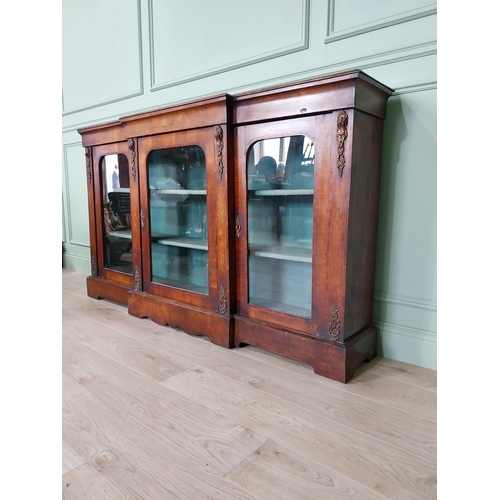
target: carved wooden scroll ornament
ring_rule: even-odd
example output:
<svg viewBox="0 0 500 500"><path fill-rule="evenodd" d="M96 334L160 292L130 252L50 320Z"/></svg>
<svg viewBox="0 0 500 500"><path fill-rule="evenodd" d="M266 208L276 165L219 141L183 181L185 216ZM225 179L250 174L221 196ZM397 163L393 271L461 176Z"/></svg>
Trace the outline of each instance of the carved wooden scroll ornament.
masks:
<svg viewBox="0 0 500 500"><path fill-rule="evenodd" d="M219 291L219 313L222 314L226 314L228 305L227 300L226 284L220 284Z"/></svg>
<svg viewBox="0 0 500 500"><path fill-rule="evenodd" d="M97 277L97 262L95 254L91 254L91 273L92 277Z"/></svg>
<svg viewBox="0 0 500 500"><path fill-rule="evenodd" d="M131 153L131 167L134 183L136 180L136 174L137 174L135 162L136 156L135 146L135 142L134 139L130 138L128 140L128 147Z"/></svg>
<svg viewBox="0 0 500 500"><path fill-rule="evenodd" d="M142 283L141 270L140 268L137 264L135 267L134 276L134 291L141 291Z"/></svg>
<svg viewBox="0 0 500 500"><path fill-rule="evenodd" d="M86 164L87 176L89 182L91 182L92 178L91 161L91 148L87 147L85 147Z"/></svg>
<svg viewBox="0 0 500 500"><path fill-rule="evenodd" d="M222 180L224 170L223 159L223 131L221 127L217 126L215 130L215 136L217 153L218 169L219 179Z"/></svg>
<svg viewBox="0 0 500 500"><path fill-rule="evenodd" d="M339 311L338 307L334 304L330 308L329 323L329 327L328 331L330 339L336 341L340 340L340 326Z"/></svg>
<svg viewBox="0 0 500 500"><path fill-rule="evenodd" d="M340 178L342 178L344 168L346 163L345 156L345 141L347 137L347 130L348 116L346 112L343 110L339 112L337 120L337 136L338 148L337 167Z"/></svg>

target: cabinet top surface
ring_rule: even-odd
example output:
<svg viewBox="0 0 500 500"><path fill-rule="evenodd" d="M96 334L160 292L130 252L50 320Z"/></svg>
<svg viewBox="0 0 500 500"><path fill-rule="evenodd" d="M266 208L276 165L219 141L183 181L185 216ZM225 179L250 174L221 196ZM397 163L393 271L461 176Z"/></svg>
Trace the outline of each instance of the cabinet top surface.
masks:
<svg viewBox="0 0 500 500"><path fill-rule="evenodd" d="M363 80L390 95L394 92L392 89L364 73L362 70L353 70L345 72L302 80L273 86L247 92L233 96L235 102L264 95L269 95L275 93L294 90L311 87L332 84L343 81L352 80Z"/></svg>
<svg viewBox="0 0 500 500"><path fill-rule="evenodd" d="M87 133L114 127L119 127L128 123L148 120L153 120L165 115L189 111L196 112L197 108L202 112L209 106L213 105L222 107L226 107L231 97L227 94L220 94L211 97L194 101L189 101L151 110L124 116L112 121L100 124L89 126L77 130L82 135Z"/></svg>
<svg viewBox="0 0 500 500"><path fill-rule="evenodd" d="M314 98L317 102L309 108L310 113L328 111L336 107L357 107L363 101L370 100L375 93L381 105L374 114L384 117L385 111L385 101L393 93L391 89L359 70L353 70L340 73L287 83L234 95L221 94L206 98L124 116L112 121L79 129L78 133L84 138L84 145L94 145L126 140L130 138L174 131L184 129L204 127L227 123L232 113L233 124L246 123L255 119L254 113L250 118L247 111L238 111L266 99L268 108L274 100L279 99L283 102L287 100L291 101L300 95L304 98ZM282 116L297 114L293 103L292 109L286 111L282 108L271 112L264 110L259 118L263 120L276 118L280 112L284 112ZM349 89L350 95L340 99L329 99L327 94L332 95L342 88Z"/></svg>

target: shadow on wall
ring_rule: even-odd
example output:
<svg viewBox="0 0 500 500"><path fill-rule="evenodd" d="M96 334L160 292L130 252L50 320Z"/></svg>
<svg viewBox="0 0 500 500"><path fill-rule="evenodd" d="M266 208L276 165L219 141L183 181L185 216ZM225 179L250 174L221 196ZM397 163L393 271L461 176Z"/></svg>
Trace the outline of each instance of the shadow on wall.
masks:
<svg viewBox="0 0 500 500"><path fill-rule="evenodd" d="M379 354L391 357L394 352L404 352L405 360L417 364L420 357L435 357L436 327L436 207L436 132L435 91L391 97L388 102L383 142L375 285L374 321L379 324L383 335L379 347ZM393 353L383 352L384 345Z"/></svg>
<svg viewBox="0 0 500 500"><path fill-rule="evenodd" d="M401 100L398 96L388 99L386 119L384 125L384 137L382 155L380 197L378 226L376 272L375 285L377 290L377 284L381 284L386 292L387 277L391 260L391 242L394 236L394 228L395 196L397 169L400 162L401 145L408 137L408 130L406 126Z"/></svg>

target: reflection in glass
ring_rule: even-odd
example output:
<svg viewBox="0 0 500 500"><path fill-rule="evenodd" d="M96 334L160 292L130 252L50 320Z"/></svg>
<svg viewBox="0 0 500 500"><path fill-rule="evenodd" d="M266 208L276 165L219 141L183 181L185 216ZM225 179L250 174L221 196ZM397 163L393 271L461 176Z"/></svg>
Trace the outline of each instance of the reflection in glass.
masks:
<svg viewBox="0 0 500 500"><path fill-rule="evenodd" d="M103 212L104 241L104 262L105 268L132 275L132 237L130 221L130 194L127 156L121 154L104 156L101 160L101 176Z"/></svg>
<svg viewBox="0 0 500 500"><path fill-rule="evenodd" d="M173 148L152 151L148 156L148 167L150 198L150 216L152 281L206 294L208 293L208 264L206 166L204 151L198 146L192 146Z"/></svg>
<svg viewBox="0 0 500 500"><path fill-rule="evenodd" d="M248 263L249 303L304 317L311 317L313 208L314 190L314 144L306 136L293 136L260 141L254 144L247 156L248 208Z"/></svg>

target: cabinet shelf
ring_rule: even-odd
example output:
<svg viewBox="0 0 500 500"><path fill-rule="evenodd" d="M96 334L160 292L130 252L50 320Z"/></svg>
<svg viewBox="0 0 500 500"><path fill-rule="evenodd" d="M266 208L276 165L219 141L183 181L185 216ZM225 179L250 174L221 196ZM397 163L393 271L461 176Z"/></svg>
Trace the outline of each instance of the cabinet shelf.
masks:
<svg viewBox="0 0 500 500"><path fill-rule="evenodd" d="M312 263L312 252L310 249L293 247L275 246L250 245L249 250L251 254L258 257L296 262Z"/></svg>
<svg viewBox="0 0 500 500"><path fill-rule="evenodd" d="M208 191L204 190L182 189L173 190L171 189L158 189L157 188L156 193L160 194L181 195L206 195Z"/></svg>
<svg viewBox="0 0 500 500"><path fill-rule="evenodd" d="M205 287L201 286L191 283L186 283L185 281L181 281L173 279L156 276L154 278L154 282L165 285L175 288L181 287L192 292L203 294L207 293L206 292Z"/></svg>
<svg viewBox="0 0 500 500"><path fill-rule="evenodd" d="M253 193L256 197L271 196L297 196L314 195L314 189L304 188L299 189L280 189L258 190L249 190L249 193Z"/></svg>
<svg viewBox="0 0 500 500"><path fill-rule="evenodd" d="M126 230L116 231L109 231L111 232L107 233L107 236L111 236L119 238L130 239L131 241L132 237L132 234L130 229Z"/></svg>
<svg viewBox="0 0 500 500"><path fill-rule="evenodd" d="M128 239L132 240L132 233L130 229L124 229L126 230L110 231L107 235L107 236L111 236L119 238ZM169 235L167 235L160 233L153 232L151 235L152 240L155 240L159 238L164 238Z"/></svg>
<svg viewBox="0 0 500 500"><path fill-rule="evenodd" d="M310 310L296 306L292 306L284 304L278 300L267 299L253 298L252 300L252 304L263 308L270 309L287 313L295 316L299 316L307 318Z"/></svg>
<svg viewBox="0 0 500 500"><path fill-rule="evenodd" d="M171 237L167 238L160 239L156 242L163 245L200 250L208 251L208 243L200 239L183 237Z"/></svg>

